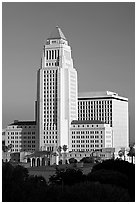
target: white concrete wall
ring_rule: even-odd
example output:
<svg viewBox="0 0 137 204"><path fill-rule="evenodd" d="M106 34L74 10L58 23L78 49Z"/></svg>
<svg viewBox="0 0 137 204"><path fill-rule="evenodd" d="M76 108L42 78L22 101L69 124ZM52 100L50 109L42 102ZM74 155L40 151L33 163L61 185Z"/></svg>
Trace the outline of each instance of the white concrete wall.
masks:
<svg viewBox="0 0 137 204"><path fill-rule="evenodd" d="M129 127L128 120L128 102L117 100L113 99L112 104L112 114L113 122L112 120L113 128L113 146L116 148L124 147L128 147L129 145L129 132L128 125Z"/></svg>
<svg viewBox="0 0 137 204"><path fill-rule="evenodd" d="M112 128L108 127L105 127L105 146L106 148L111 147L112 147L112 131L113 133Z"/></svg>
<svg viewBox="0 0 137 204"><path fill-rule="evenodd" d="M49 146L49 144L44 143L44 137L47 137L46 132L49 130L47 129L44 130L44 113L43 115L44 109L44 104L43 106L44 100L44 92L43 94L44 86L44 79L43 81L44 70L58 70L57 75L57 125L56 123L57 129L57 133L58 139L57 146L69 145L69 132L70 124L73 119L77 119L77 75L76 71L73 67L73 61L71 57L71 49L67 41L60 39L62 40L49 40L50 43L45 45L44 52L42 59L42 66L40 70L40 75L37 77L40 77L40 83L38 87L39 90L36 92L40 92L40 96L39 94L38 97L37 101L39 101L39 117L38 115L39 121L38 123L39 127L39 148L43 147L47 145ZM46 57L46 53L52 51L56 51L54 50L59 50L59 66L55 66L55 64L57 60L55 59L50 59ZM74 75L75 81L72 85L72 75ZM75 102L76 103L72 104L72 97L75 97L74 98ZM72 109L76 109L74 113L72 117ZM73 96L72 95L72 88L74 91ZM51 127L51 131L53 131L53 127ZM51 135L50 130L48 135ZM50 94L46 92L46 95ZM48 86L53 86L49 84ZM52 143L51 141L51 145L53 145Z"/></svg>
<svg viewBox="0 0 137 204"><path fill-rule="evenodd" d="M88 124L71 124L71 128L70 137L71 135L70 144L70 151L82 151L84 148L84 151L87 151L88 148L90 152L91 151L92 151L104 148L105 147L112 147L112 129L109 124L90 124L86 123ZM81 147L81 145L85 145L85 148ZM77 143L77 140L80 140L80 143ZM84 140L84 143L81 142L81 140ZM72 143L72 140L76 142L74 143ZM98 143L95 142L97 139L98 141ZM72 132L75 132L75 134L72 134ZM73 146L71 145L75 145L75 149ZM80 147L77 147L77 145L80 145ZM89 147L86 147L86 145L89 145ZM96 145L99 145L99 147L96 147ZM94 147L92 146L91 148L91 145L94 145ZM73 137L74 135L75 137L75 138ZM79 136L79 138L76 137ZM84 136L84 138L81 137ZM95 137L98 136L98 138ZM106 137L110 136L109 137L109 138ZM88 141L90 141L89 142L85 142ZM93 142L91 142L91 141L95 141ZM87 137L88 135L88 139ZM79 132L81 133L78 133ZM87 133L88 132L90 133Z"/></svg>
<svg viewBox="0 0 137 204"><path fill-rule="evenodd" d="M10 151L13 152L20 152L20 151L25 149L27 151L35 151L36 147L37 140L36 135L36 125L19 125L23 127L22 128L17 125L10 125L6 127L5 144L7 146L11 144L14 145ZM28 145L31 145L31 147L28 147ZM35 145L35 147L32 147L32 145ZM31 141L32 142L30 144L29 141ZM35 143L33 142L32 141L35 141ZM32 138L33 136L33 140ZM24 138L25 136L25 139ZM25 143L24 142L25 140ZM25 148L24 146L25 145Z"/></svg>

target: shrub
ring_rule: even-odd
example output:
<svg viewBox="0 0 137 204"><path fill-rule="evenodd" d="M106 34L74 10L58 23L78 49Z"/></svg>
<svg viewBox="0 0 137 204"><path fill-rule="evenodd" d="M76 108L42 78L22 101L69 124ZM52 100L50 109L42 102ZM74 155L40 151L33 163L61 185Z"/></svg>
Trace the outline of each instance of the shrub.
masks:
<svg viewBox="0 0 137 204"><path fill-rule="evenodd" d="M2 173L2 201L5 202L16 202L35 201L41 201L41 200L45 194L47 186L44 178L40 176L29 176L28 171L27 169L19 165L14 167L11 164L7 163L5 164L3 164Z"/></svg>
<svg viewBox="0 0 137 204"><path fill-rule="evenodd" d="M69 161L70 164L75 163L77 163L77 160L74 158L70 158Z"/></svg>
<svg viewBox="0 0 137 204"><path fill-rule="evenodd" d="M52 184L61 184L63 183L65 185L72 185L79 182L84 180L85 178L85 177L82 172L81 170L72 168L67 168L65 169L58 169L56 170L56 174L50 177L49 179L49 183Z"/></svg>
<svg viewBox="0 0 137 204"><path fill-rule="evenodd" d="M111 184L125 188L128 188L128 179L126 175L120 173L120 172L109 170L102 169L98 170L92 173L92 172L87 175L87 180L89 181L96 182L100 182L102 184Z"/></svg>
<svg viewBox="0 0 137 204"><path fill-rule="evenodd" d="M131 201L134 202L135 200L135 165L126 161L120 160L106 160L101 163L97 164L98 165L93 166L92 173L99 170L103 169L108 170L112 170L120 173L126 176L128 180L127 183L129 193Z"/></svg>
<svg viewBox="0 0 137 204"><path fill-rule="evenodd" d="M52 186L52 187L48 189L48 194L47 192L48 197L45 199L50 202L126 202L130 201L128 192L127 190L120 187L117 187L110 184L104 184L88 182L83 182L70 186ZM54 197L52 196L53 194L54 196Z"/></svg>
<svg viewBox="0 0 137 204"><path fill-rule="evenodd" d="M94 158L92 157L83 157L80 161L80 162L87 163L94 163Z"/></svg>

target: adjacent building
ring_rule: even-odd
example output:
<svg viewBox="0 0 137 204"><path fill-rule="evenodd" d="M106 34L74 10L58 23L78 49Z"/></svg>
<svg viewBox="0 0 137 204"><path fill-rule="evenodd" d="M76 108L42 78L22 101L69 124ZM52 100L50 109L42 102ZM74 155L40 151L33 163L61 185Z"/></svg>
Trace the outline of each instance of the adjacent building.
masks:
<svg viewBox="0 0 137 204"><path fill-rule="evenodd" d="M110 124L110 128L111 126L113 131L112 136L112 147L119 148L124 147L128 147L129 145L129 131L128 126L129 128L128 113L128 98L127 98L120 96L116 93L108 91L104 92L94 92L80 93L78 99L78 120L97 120L102 121L107 124Z"/></svg>
<svg viewBox="0 0 137 204"><path fill-rule="evenodd" d="M85 152L102 151L103 148L111 148L112 146L112 129L109 124L106 124L103 122L95 120L92 121L88 120L75 120L71 122L71 126L70 131L71 131L71 135L70 142L71 140L70 147L72 151L81 152Z"/></svg>
<svg viewBox="0 0 137 204"><path fill-rule="evenodd" d="M5 145L5 138L6 130L4 128L2 131L2 145Z"/></svg>
<svg viewBox="0 0 137 204"><path fill-rule="evenodd" d="M19 121L15 120L15 121L7 126L5 134L5 145L8 146L12 145L11 148L10 152L12 153L15 152L28 152L35 151L37 149L37 145L38 141L36 135L36 122L34 121Z"/></svg>
<svg viewBox="0 0 137 204"><path fill-rule="evenodd" d="M51 34L49 38L45 41L43 49L43 55L40 69L38 70L37 81L37 123L38 131L37 129L38 139L38 150L54 150L58 148L58 146L63 146L65 143L69 148L70 139L69 141L70 129L70 125L72 120L77 120L77 73L73 65L73 61L71 55L71 48L68 44L68 42L66 38L59 27L56 27L54 31Z"/></svg>

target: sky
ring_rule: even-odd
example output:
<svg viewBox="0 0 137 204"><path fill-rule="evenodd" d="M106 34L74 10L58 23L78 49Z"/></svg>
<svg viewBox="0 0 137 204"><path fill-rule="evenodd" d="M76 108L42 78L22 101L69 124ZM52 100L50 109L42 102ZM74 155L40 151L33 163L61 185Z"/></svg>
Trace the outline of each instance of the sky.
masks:
<svg viewBox="0 0 137 204"><path fill-rule="evenodd" d="M134 142L135 134L135 10L134 12L135 6L133 2L3 2L2 5L2 128L5 128L9 124L15 120L34 120L34 102L36 99L36 91L37 71L40 67L40 61L42 54L44 40L48 38L56 26L60 27L68 41L72 49L72 56L75 67L78 73L78 88L79 92L104 91L113 91L117 93L121 96L126 96L129 100L129 117L130 143Z"/></svg>

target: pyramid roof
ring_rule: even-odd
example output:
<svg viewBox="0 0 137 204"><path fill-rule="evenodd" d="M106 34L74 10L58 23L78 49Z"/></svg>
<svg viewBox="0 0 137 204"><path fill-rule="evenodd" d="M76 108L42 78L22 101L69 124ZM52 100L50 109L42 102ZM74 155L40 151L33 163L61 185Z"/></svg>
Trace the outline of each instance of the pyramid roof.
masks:
<svg viewBox="0 0 137 204"><path fill-rule="evenodd" d="M61 30L57 25L56 27L50 35L48 39L62 39L66 40L66 38Z"/></svg>

